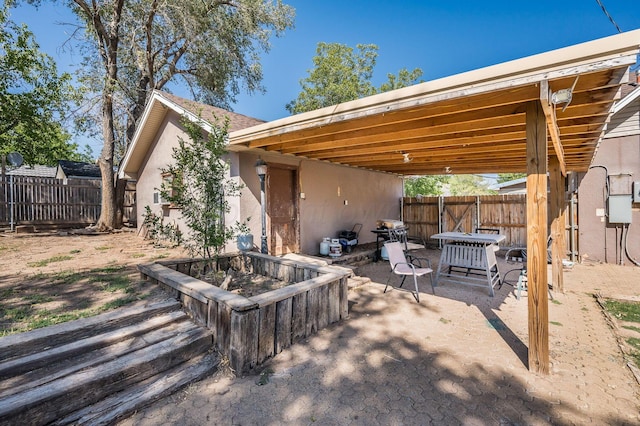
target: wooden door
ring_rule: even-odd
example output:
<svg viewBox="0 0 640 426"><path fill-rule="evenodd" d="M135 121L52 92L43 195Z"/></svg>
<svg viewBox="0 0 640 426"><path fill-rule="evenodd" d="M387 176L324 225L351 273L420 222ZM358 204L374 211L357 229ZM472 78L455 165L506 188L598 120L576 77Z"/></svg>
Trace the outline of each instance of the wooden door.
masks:
<svg viewBox="0 0 640 426"><path fill-rule="evenodd" d="M297 185L297 169L285 166L269 164L267 186L267 209L269 221L269 254L276 255L299 252L299 233Z"/></svg>

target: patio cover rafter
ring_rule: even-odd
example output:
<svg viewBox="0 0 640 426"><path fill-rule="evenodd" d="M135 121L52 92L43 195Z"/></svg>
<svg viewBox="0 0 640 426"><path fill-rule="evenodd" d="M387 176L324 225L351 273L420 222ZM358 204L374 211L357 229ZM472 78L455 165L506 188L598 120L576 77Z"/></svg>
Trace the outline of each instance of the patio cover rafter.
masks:
<svg viewBox="0 0 640 426"><path fill-rule="evenodd" d="M464 73L285 118L231 133L230 149L258 149L403 175L442 174L447 170L454 173L526 172L525 107L528 101L543 102L549 130L549 154L560 157L562 171L587 171L609 117L612 106L619 96L619 88L626 78L629 65L635 63L640 43L640 29L602 39ZM547 101L550 93L572 87L578 75L571 103L566 109L556 108ZM405 154L409 154L411 161L405 162ZM478 161L485 154L487 161ZM447 159L443 149L451 154Z"/></svg>

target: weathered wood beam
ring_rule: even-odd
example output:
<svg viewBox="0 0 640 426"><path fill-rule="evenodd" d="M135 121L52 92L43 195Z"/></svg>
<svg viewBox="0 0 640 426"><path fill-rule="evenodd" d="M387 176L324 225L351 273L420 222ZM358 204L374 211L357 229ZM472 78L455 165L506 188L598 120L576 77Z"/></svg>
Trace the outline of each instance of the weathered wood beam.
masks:
<svg viewBox="0 0 640 426"><path fill-rule="evenodd" d="M347 156L357 154L362 156L374 152L405 151L416 150L449 149L454 147L484 144L512 143L515 139L524 142L526 135L524 124L518 126L489 129L485 131L476 131L468 133L458 132L449 133L444 135L420 136L414 138L400 139L394 138L390 143L388 138L380 142L369 143L365 139L361 143L349 145L348 150L343 147L331 147L327 149L318 149L306 152L306 148L300 148L308 158L317 158Z"/></svg>
<svg viewBox="0 0 640 426"><path fill-rule="evenodd" d="M529 369L536 372L545 374L549 374L549 341L548 318L547 243L547 139L545 114L540 102L533 102L527 103L527 267L528 289L528 326L529 338L528 359Z"/></svg>
<svg viewBox="0 0 640 426"><path fill-rule="evenodd" d="M328 133L335 134L346 132L360 131L375 127L391 126L426 118L442 119L462 113L476 113L481 114L485 111L495 108L512 108L522 103L523 100L532 100L537 99L538 93L530 87L524 86L519 88L509 87L504 90L491 93L471 94L472 90L465 90L466 96L460 98L450 94L434 98L429 102L409 102L404 109L396 108L374 108L370 110L357 112L345 116L335 115L329 115L313 124L304 122L281 129L273 129L257 137L249 138L245 141L240 138L232 143L246 143L248 147L265 146L272 144L302 141L317 137L322 137Z"/></svg>
<svg viewBox="0 0 640 426"><path fill-rule="evenodd" d="M564 292L563 279L563 267L562 263L565 253L563 246L564 240L565 225L563 212L565 207L565 178L561 173L558 159L554 156L550 156L549 161L550 193L550 210L549 215L551 219L551 232L552 244L551 248L552 272L552 282L554 290Z"/></svg>
<svg viewBox="0 0 640 426"><path fill-rule="evenodd" d="M620 49L614 54L608 54L599 58L583 57L575 62L553 63L553 69L546 69L539 61L536 69L526 72L513 74L513 70L499 77L487 75L481 70L467 74L465 79L456 78L442 79L426 84L421 84L353 101L316 111L277 121L272 126L261 126L259 130L241 130L231 134L231 144L248 144L254 141L288 133L298 133L307 129L327 126L337 122L349 122L364 117L381 116L395 111L417 109L425 105L434 104L449 100L489 94L535 84L543 79L557 80L581 74L609 73L611 68L623 68L636 62L637 42L634 47L624 51ZM468 78L469 74L477 77L484 75L477 80ZM459 80L459 84L452 83ZM566 56L565 61L570 60Z"/></svg>
<svg viewBox="0 0 640 426"><path fill-rule="evenodd" d="M361 144L383 143L421 137L439 136L443 138L447 135L470 133L508 128L512 126L521 127L524 121L524 110L520 113L513 112L504 114L494 111L495 115L485 114L466 118L462 121L444 122L427 118L410 122L389 125L382 128L378 127L372 127L360 129L358 131L335 133L328 132L311 137L301 142L300 141L272 144L267 147L284 153L309 152L319 149L331 149L347 145L351 146ZM258 142L250 147L261 147Z"/></svg>
<svg viewBox="0 0 640 426"><path fill-rule="evenodd" d="M551 104L551 93L547 79L540 82L540 102L546 119L546 123L555 151L557 159L558 158L560 169L563 175L566 176L566 166L564 158L564 154L555 112L555 106Z"/></svg>

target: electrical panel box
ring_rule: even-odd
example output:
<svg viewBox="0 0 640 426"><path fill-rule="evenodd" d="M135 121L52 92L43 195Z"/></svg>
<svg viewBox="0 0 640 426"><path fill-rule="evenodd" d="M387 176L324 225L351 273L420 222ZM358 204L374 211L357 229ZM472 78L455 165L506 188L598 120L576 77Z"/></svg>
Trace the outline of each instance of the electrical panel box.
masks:
<svg viewBox="0 0 640 426"><path fill-rule="evenodd" d="M631 224L632 220L632 198L630 194L626 195L610 195L608 198L608 203L609 223Z"/></svg>
<svg viewBox="0 0 640 426"><path fill-rule="evenodd" d="M633 202L636 203L640 203L640 181L635 181L633 184Z"/></svg>
<svg viewBox="0 0 640 426"><path fill-rule="evenodd" d="M609 195L625 195L632 194L632 175L627 173L622 173L624 174L610 175L608 176L609 182Z"/></svg>

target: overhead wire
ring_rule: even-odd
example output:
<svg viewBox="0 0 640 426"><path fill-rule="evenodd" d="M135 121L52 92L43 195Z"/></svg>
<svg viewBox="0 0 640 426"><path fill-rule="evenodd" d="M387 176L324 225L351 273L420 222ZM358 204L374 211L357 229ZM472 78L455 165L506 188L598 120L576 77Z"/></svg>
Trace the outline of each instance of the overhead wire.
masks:
<svg viewBox="0 0 640 426"><path fill-rule="evenodd" d="M617 29L618 33L622 33L622 31L613 18L608 12L601 0L596 0L596 1L601 8L604 13L610 21L615 27Z"/></svg>

